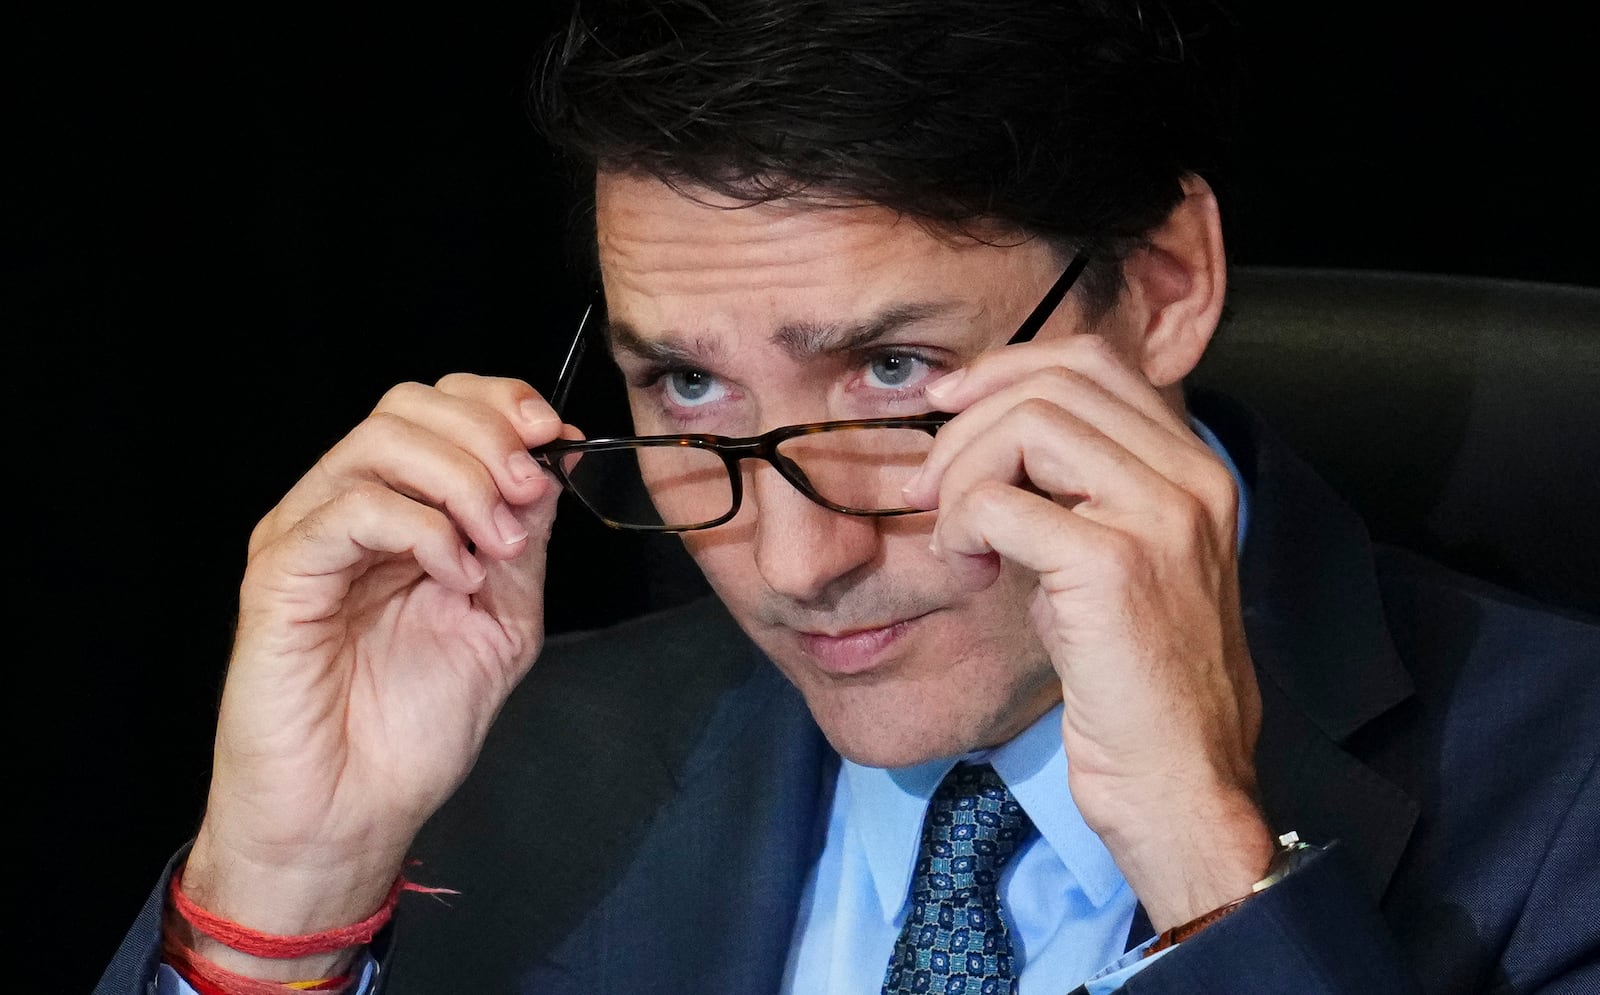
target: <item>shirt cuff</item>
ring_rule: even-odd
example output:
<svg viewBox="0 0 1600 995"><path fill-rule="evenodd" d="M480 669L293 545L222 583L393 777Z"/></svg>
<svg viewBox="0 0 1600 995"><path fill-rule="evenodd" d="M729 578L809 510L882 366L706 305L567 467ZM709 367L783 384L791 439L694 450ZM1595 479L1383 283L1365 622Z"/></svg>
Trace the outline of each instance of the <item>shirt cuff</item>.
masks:
<svg viewBox="0 0 1600 995"><path fill-rule="evenodd" d="M1177 948L1177 945L1170 946L1148 957L1143 952L1156 942L1157 937L1152 937L1128 952L1088 980L1083 987L1087 995L1109 995L1121 988L1136 974Z"/></svg>

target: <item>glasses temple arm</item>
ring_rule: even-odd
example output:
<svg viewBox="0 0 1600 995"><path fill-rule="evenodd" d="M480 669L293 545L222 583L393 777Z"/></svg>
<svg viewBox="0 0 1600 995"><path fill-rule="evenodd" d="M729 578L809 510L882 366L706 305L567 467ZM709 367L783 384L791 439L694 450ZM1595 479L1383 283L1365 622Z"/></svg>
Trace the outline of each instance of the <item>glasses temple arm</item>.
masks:
<svg viewBox="0 0 1600 995"><path fill-rule="evenodd" d="M1008 346L1030 341L1049 318L1076 280L1089 261L1089 253L1080 251L1074 257L1065 270L1008 342Z"/></svg>
<svg viewBox="0 0 1600 995"><path fill-rule="evenodd" d="M583 314L578 330L563 362L554 388L549 399L549 403L558 418L563 416L566 400L575 378L575 372L586 349L589 326L596 305L591 301Z"/></svg>

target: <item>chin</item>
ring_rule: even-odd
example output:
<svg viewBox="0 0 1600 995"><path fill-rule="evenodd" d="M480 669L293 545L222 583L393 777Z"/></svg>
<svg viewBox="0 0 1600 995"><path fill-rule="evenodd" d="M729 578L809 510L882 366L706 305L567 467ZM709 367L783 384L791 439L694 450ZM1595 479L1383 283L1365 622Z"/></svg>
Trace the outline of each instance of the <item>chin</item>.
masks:
<svg viewBox="0 0 1600 995"><path fill-rule="evenodd" d="M834 750L855 764L879 768L903 768L944 757L951 757L1004 743L1027 727L1059 699L1059 685L1035 686L1007 689L989 685L981 701L967 695L951 696L949 685L941 681L933 687L814 688L800 687L814 718Z"/></svg>
<svg viewBox="0 0 1600 995"><path fill-rule="evenodd" d="M896 769L910 767L938 758L965 753L969 750L958 747L937 746L930 742L886 742L880 737L871 736L853 737L835 734L824 728L823 732L832 747L845 759L864 767Z"/></svg>
<svg viewBox="0 0 1600 995"><path fill-rule="evenodd" d="M1004 611L979 612L933 614L860 673L829 673L797 645L787 631L750 626L746 629L781 673L800 691L814 719L836 753L857 764L882 768L901 768L1002 744L1014 737L1061 699L1060 681L1025 617L1017 620Z"/></svg>

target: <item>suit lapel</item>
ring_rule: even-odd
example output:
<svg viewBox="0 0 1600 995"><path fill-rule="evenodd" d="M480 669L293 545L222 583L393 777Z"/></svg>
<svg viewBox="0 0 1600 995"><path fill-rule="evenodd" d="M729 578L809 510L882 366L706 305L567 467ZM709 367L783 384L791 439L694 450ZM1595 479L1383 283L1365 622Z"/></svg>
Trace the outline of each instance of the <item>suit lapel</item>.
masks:
<svg viewBox="0 0 1600 995"><path fill-rule="evenodd" d="M1348 739L1366 724L1405 701L1413 690L1386 628L1369 536L1358 516L1248 410L1216 394L1197 390L1190 398L1192 410L1224 441L1251 489L1251 525L1240 562L1244 623L1263 698L1263 726L1256 755L1262 803L1276 831L1294 830L1310 842L1344 841L1375 897L1382 894L1406 844L1418 812L1417 803L1346 750Z"/></svg>
<svg viewBox="0 0 1600 995"><path fill-rule="evenodd" d="M624 878L553 960L560 981L553 989L545 977L523 979L526 990L545 992L675 991L749 993L776 991L785 967L801 891L820 847L837 757L828 749L796 690L763 660L746 684L727 696L678 774L673 799L657 818Z"/></svg>

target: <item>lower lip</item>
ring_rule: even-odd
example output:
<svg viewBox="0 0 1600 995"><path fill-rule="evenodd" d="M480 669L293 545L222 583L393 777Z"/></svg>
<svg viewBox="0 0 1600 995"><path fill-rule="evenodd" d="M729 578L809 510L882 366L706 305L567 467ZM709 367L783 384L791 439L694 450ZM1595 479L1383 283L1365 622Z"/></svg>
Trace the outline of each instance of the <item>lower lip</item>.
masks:
<svg viewBox="0 0 1600 995"><path fill-rule="evenodd" d="M854 632L839 636L802 633L800 639L805 650L825 673L837 676L855 675L870 670L885 657L887 651L907 633L917 619L911 619L885 627Z"/></svg>

